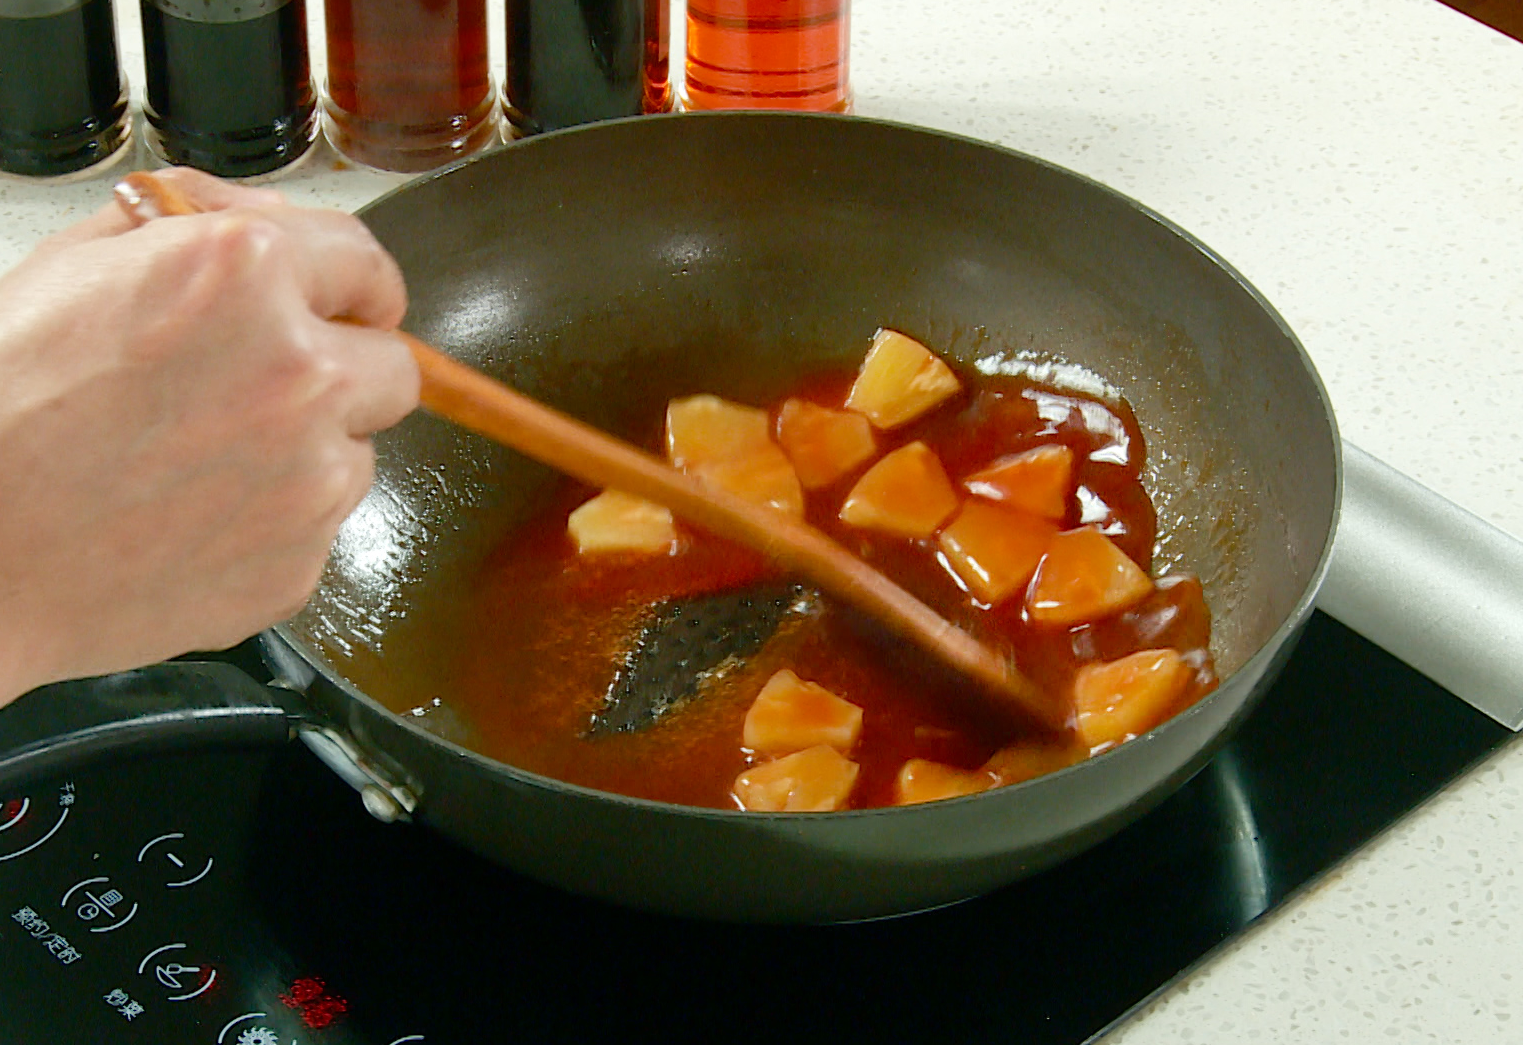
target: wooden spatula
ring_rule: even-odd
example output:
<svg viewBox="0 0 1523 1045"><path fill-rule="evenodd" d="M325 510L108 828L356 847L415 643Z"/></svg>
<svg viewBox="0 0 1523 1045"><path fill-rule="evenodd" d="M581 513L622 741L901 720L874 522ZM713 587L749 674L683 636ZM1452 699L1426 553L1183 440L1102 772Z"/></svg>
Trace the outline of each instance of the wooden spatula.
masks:
<svg viewBox="0 0 1523 1045"><path fill-rule="evenodd" d="M522 395L494 379L447 356L405 332L397 331L416 359L422 378L421 402L426 409L594 486L617 489L658 503L690 523L761 552L914 643L941 662L979 684L978 690L998 709L1054 730L1068 729L1072 713L1066 703L1039 689L1012 661L983 644L813 528L775 511L700 483L648 453ZM131 173L114 189L120 206L136 221L198 213L200 208L176 188L148 173Z"/></svg>

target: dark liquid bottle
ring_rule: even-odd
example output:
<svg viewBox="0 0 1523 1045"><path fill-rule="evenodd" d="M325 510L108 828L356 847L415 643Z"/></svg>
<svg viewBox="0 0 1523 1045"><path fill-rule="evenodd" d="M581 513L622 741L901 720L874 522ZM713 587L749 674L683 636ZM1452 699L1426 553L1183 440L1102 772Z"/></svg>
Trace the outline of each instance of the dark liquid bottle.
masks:
<svg viewBox="0 0 1523 1045"><path fill-rule="evenodd" d="M315 138L316 118L307 47L305 0L141 0L147 86L148 145L165 160L232 177L259 175L278 169L304 154Z"/></svg>
<svg viewBox="0 0 1523 1045"><path fill-rule="evenodd" d="M504 84L505 112L516 134L529 134L597 120L668 110L671 104L667 59L666 0L506 0L507 77Z"/></svg>
<svg viewBox="0 0 1523 1045"><path fill-rule="evenodd" d="M485 0L326 0L325 9L329 73L326 104L326 128L331 142L340 152L371 167L404 172L424 171L471 153L497 140L496 103L489 70Z"/></svg>
<svg viewBox="0 0 1523 1045"><path fill-rule="evenodd" d="M110 0L0 0L0 170L26 175L57 176L84 170L117 154L128 139L127 94L119 69Z"/></svg>

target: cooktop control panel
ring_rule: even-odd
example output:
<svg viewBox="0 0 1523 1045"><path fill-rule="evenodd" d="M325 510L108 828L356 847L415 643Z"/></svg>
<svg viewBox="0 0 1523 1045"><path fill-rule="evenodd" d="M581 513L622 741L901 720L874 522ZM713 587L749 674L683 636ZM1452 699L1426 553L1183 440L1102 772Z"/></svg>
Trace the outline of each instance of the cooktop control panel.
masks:
<svg viewBox="0 0 1523 1045"><path fill-rule="evenodd" d="M14 1043L148 1041L221 1045L346 1045L356 1043L395 1045L429 1040L420 1028L386 1012L351 1012L350 999L316 969L287 952L273 935L263 907L280 899L261 895L274 860L300 873L301 852L263 850L249 844L271 752L225 750L79 771L0 799L0 963L5 969L4 1039ZM26 1027L53 1028L29 1037ZM312 882L312 890L344 886Z"/></svg>
<svg viewBox="0 0 1523 1045"><path fill-rule="evenodd" d="M1177 976L1510 737L1510 732L1326 617L1316 616L1284 675L1238 735L1189 785L1111 840L1054 869L975 901L912 917L836 927L749 926L679 921L582 900L489 864L421 825L383 825L364 813L358 796L299 745L217 749L98 762L0 797L0 1041L7 1045L402 1045L414 1043L661 1041L769 1045L808 1026L811 1038L841 1043L908 1041L1074 1045L1094 1039Z"/></svg>

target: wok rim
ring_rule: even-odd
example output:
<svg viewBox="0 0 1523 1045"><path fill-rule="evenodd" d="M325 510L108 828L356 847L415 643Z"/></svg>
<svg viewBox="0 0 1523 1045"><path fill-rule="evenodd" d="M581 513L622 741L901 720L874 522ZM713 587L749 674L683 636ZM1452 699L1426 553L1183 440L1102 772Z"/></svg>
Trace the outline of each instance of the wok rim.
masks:
<svg viewBox="0 0 1523 1045"><path fill-rule="evenodd" d="M345 678L331 660L295 634L288 620L268 629L347 700L355 701L391 724L478 767L535 788L609 802L652 813L678 814L722 822L749 823L840 822L944 808L1006 796L1038 784L1047 786L1183 727L1217 701L1234 678L1250 674L1262 677L1287 643L1294 642L1311 613L1330 566L1344 493L1344 456L1341 436L1327 388L1303 344L1277 309L1235 266L1189 231L1147 205L1095 179L1048 160L994 142L914 124L856 115L750 110L643 115L602 121L539 134L463 159L394 187L352 212L360 218L402 196L463 169L569 136L599 134L613 127L675 120L812 122L827 121L872 125L900 133L930 137L997 152L1044 169L1108 196L1160 226L1202 256L1247 295L1277 329L1294 352L1316 396L1331 444L1333 486L1326 536L1318 558L1298 599L1268 638L1212 692L1148 732L1068 767L1014 784L929 803L812 813L747 811L671 803L600 790L522 769L435 734L384 705ZM1199 748L1210 753L1255 707L1268 687L1260 677L1239 710ZM427 795L418 794L420 812L427 818ZM1208 762L1196 755L1196 770Z"/></svg>

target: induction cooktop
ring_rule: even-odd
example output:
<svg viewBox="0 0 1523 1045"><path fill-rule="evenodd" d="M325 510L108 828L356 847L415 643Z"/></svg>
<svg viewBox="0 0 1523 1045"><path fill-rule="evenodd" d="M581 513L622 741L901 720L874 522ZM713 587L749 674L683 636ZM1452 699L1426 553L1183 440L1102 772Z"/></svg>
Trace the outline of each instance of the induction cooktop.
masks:
<svg viewBox="0 0 1523 1045"><path fill-rule="evenodd" d="M355 1045L642 1040L743 1043L797 1040L848 1042L1016 1042L1065 1045L1095 1040L1175 979L1510 738L1510 732L1328 617L1317 613L1283 676L1234 740L1181 791L1108 842L1057 868L973 902L894 920L831 927L758 927L673 920L580 899L498 868L419 826L383 825L364 813L357 795L298 745L128 757L35 782L0 802L0 1040L13 1045L152 1042L162 1045ZM255 663L248 646L231 655Z"/></svg>

